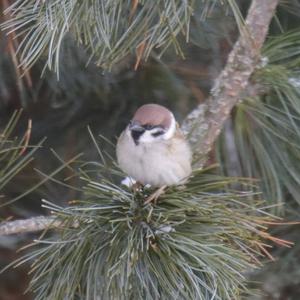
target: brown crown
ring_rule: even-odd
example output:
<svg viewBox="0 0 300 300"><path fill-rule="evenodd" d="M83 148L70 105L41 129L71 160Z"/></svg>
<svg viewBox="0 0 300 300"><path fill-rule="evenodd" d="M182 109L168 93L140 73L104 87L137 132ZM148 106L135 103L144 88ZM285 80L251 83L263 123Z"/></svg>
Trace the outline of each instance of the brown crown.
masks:
<svg viewBox="0 0 300 300"><path fill-rule="evenodd" d="M172 114L170 110L169 110L163 106L156 104L148 104L141 106L135 113L134 118L133 116L133 121L139 122L142 126L144 125L161 126L166 129L170 127L172 118Z"/></svg>

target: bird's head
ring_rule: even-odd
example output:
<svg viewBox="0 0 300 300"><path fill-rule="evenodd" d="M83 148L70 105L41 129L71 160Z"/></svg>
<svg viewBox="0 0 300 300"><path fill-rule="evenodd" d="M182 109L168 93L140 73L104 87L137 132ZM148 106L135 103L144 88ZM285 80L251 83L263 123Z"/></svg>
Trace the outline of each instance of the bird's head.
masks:
<svg viewBox="0 0 300 300"><path fill-rule="evenodd" d="M164 140L167 140L173 137L176 130L176 122L172 112L166 108L160 105L156 104L147 104L142 106L137 110L129 124L127 128L127 133L133 140L136 145L144 143L151 143Z"/></svg>

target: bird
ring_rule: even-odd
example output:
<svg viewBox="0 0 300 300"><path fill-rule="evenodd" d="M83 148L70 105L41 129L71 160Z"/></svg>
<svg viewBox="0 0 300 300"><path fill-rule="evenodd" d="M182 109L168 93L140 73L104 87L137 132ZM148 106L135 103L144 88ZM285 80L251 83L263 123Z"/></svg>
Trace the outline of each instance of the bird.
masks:
<svg viewBox="0 0 300 300"><path fill-rule="evenodd" d="M144 105L137 109L133 117L118 139L116 149L117 162L122 170L124 172L136 181L143 185L147 185L158 188L158 195L165 187L170 186L184 184L192 172L191 162L192 158L191 149L179 127L172 112L164 106L151 103Z"/></svg>

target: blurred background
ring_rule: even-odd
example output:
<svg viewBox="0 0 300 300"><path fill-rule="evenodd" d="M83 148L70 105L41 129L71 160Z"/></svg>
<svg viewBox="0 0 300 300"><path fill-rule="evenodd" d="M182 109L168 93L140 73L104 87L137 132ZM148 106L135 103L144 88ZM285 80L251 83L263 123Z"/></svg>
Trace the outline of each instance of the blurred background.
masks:
<svg viewBox="0 0 300 300"><path fill-rule="evenodd" d="M16 54L19 41L4 32L0 32L0 133L4 130L15 111L22 111L9 138L12 143L18 143L28 132L28 119L32 120L32 127L30 131L29 145L36 145L46 137L41 146L35 150L25 167L15 169L15 173L5 184L1 182L0 201L4 203L21 195L45 178L42 174L49 174L79 153L83 153L87 160L98 160L97 152L86 129L89 125L96 138L101 135L115 143L117 137L130 119L136 108L145 103L159 103L173 110L179 122L198 104L204 102L208 96L214 80L223 68L228 54L239 33L235 19L230 10L216 2L206 18L202 17L202 1L198 1L190 26L190 39L188 44L182 36L178 38L184 57L178 56L171 47L159 59L154 50L147 61L142 61L135 71L136 55L127 56L110 71L104 71L95 65L93 61L87 64L90 55L69 37L65 39L61 55L59 81L56 73L44 68L46 58L41 57L29 71L24 72L17 67L19 63ZM292 251L284 249L274 249L275 262L267 262L264 269L252 275L253 280L262 282L263 295L259 299L276 299L281 300L300 299L300 243L299 227L286 226L277 230L276 234L297 243ZM49 180L14 203L0 208L0 216L3 221L9 218L25 218L48 213L41 208L41 199L47 199L53 202L64 205L78 196L75 191ZM0 300L10 300L33 299L31 294L23 294L29 279L25 266L0 274ZM273 22L270 29L270 34L276 36L300 26L300 5L297 1L284 1L277 14L278 20ZM33 233L0 238L0 268L17 258L19 253L15 251L34 238ZM291 205L293 214L286 212L285 217L299 220L300 205L292 201ZM66 178L72 175L69 168L65 168L56 176L60 179ZM242 13L246 13L250 1L237 1ZM15 1L8 0L0 2L1 12ZM220 156L212 155L210 163L217 163ZM1 13L1 22L7 21L8 16ZM112 148L106 148L106 142L102 147L114 155ZM284 193L285 200L289 202L290 193ZM28 147L22 157L32 150ZM76 185L76 179L69 184ZM240 171L235 170L238 176Z"/></svg>

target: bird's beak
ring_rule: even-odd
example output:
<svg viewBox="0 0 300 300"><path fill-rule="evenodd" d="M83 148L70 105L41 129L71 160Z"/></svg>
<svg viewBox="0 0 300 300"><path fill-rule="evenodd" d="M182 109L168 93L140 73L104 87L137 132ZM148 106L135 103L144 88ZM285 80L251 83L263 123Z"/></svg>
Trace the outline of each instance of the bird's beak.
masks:
<svg viewBox="0 0 300 300"><path fill-rule="evenodd" d="M129 125L129 129L132 131L142 131L146 130L140 125L141 124L135 121L132 121Z"/></svg>
<svg viewBox="0 0 300 300"><path fill-rule="evenodd" d="M131 122L129 125L129 130L131 131L131 135L135 144L138 145L140 136L145 132L145 129L137 122Z"/></svg>

